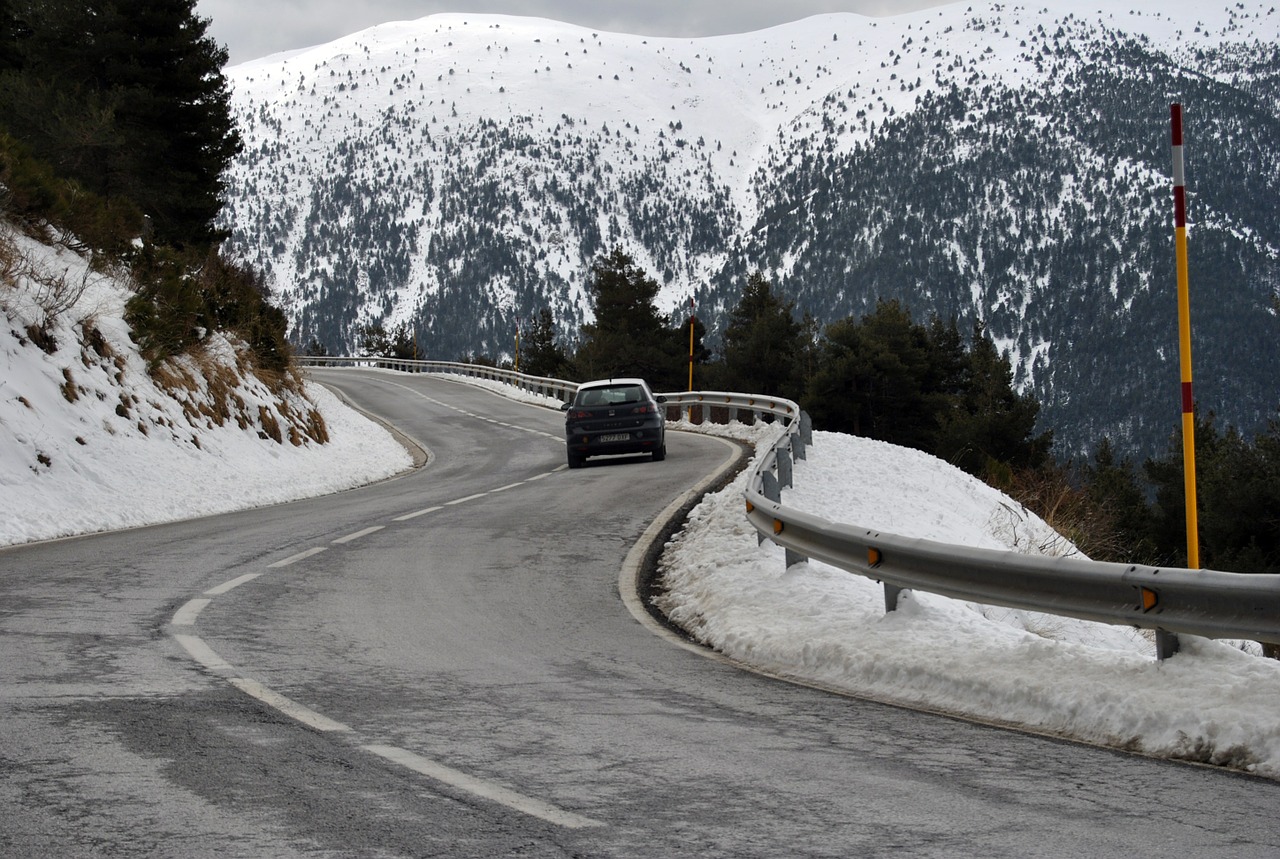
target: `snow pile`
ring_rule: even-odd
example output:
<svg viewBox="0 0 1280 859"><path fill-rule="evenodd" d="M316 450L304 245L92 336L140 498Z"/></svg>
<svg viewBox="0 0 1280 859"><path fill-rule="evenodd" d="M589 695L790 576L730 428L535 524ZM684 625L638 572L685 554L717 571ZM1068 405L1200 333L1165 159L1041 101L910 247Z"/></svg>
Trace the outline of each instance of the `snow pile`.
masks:
<svg viewBox="0 0 1280 859"><path fill-rule="evenodd" d="M1280 777L1280 663L1255 657L1230 644L1182 636L1182 652L1162 663L1155 661L1153 643L1140 631L1062 617L980 606L921 592L902 592L897 611L886 615L881 585L812 560L786 570L784 550L770 543L757 547L755 533L743 515L744 472L728 488L705 499L669 546L661 562L668 591L659 606L698 639L733 658L780 675L871 698L1005 724L1160 756L1229 765L1273 778ZM796 462L795 489L784 491L784 504L825 518L895 533L964 545L1019 550L1044 543L1048 526L1002 494L940 460L917 451L844 435L818 432L807 459Z"/></svg>
<svg viewBox="0 0 1280 859"><path fill-rule="evenodd" d="M118 277L93 271L83 257L1 228L0 249L12 267L0 290L0 307L6 319L0 337L0 546L174 520L265 505L333 492L392 475L412 464L407 453L385 432L342 405L326 389L296 381L272 386L244 370L243 348L216 333L207 338L198 354L169 361L153 378L131 340L122 314L130 292Z"/></svg>

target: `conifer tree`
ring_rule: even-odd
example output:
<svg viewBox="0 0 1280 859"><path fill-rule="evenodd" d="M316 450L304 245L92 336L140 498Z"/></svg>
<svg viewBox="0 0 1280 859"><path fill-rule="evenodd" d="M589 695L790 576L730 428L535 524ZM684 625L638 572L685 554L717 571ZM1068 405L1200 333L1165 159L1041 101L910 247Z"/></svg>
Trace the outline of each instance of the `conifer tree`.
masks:
<svg viewBox="0 0 1280 859"><path fill-rule="evenodd" d="M739 301L732 311L724 333L722 386L729 390L779 396L792 396L796 390L800 379L800 363L803 345L803 328L794 318L794 302L784 302L774 294L772 283L758 270L749 276Z"/></svg>
<svg viewBox="0 0 1280 859"><path fill-rule="evenodd" d="M932 452L971 473L981 475L993 462L1017 469L1038 467L1047 461L1052 439L1052 432L1033 435L1040 406L1031 396L1019 394L1014 388L1012 367L1007 354L1000 353L980 322L975 323L969 347L958 368L949 366L940 369L954 380L953 405L941 413L938 440ZM933 330L949 344L952 337L936 325ZM950 358L955 347L949 346L941 352Z"/></svg>
<svg viewBox="0 0 1280 859"><path fill-rule="evenodd" d="M228 53L206 35L209 22L195 14L195 0L137 0L125 4L103 0L9 0L9 23L0 7L0 55L0 87L0 124L16 138L47 158L57 171L106 199L125 196L151 218L157 240L180 246L209 246L221 237L212 224L221 207L222 172L242 146L229 112L230 94L222 70Z"/></svg>
<svg viewBox="0 0 1280 859"><path fill-rule="evenodd" d="M547 377L559 377L565 373L568 365L568 358L566 352L556 341L556 330L553 315L550 308L542 307L524 339L521 357L520 371L529 375Z"/></svg>
<svg viewBox="0 0 1280 859"><path fill-rule="evenodd" d="M634 376L644 378L656 389L683 387L678 378L681 365L674 348L676 339L665 318L653 304L660 287L620 247L594 262L588 290L596 321L582 326L582 342L574 361L578 377L587 379Z"/></svg>

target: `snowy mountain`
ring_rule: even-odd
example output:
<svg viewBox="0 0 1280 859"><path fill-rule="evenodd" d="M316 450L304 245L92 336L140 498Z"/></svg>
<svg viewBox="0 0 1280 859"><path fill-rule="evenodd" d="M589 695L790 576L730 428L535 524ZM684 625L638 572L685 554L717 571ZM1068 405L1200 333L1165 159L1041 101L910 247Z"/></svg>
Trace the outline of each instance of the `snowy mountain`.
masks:
<svg viewBox="0 0 1280 859"><path fill-rule="evenodd" d="M662 39L596 31L541 19L445 14L374 28L325 45L228 68L245 151L232 169L225 214L233 251L268 272L300 344L316 339L332 351L353 348L361 323L410 324L429 357L510 353L517 323L546 305L570 338L587 316L584 288L591 260L619 245L664 286L660 301L672 310L692 297L714 333L736 301L745 275L759 268L822 323L870 311L879 298L901 298L915 315L980 320L1014 358L1019 381L1045 404L1042 418L1067 453L1085 449L1106 432L1126 451L1159 450L1176 420L1179 404L1168 115L1171 100L1185 103L1197 390L1202 406L1247 429L1275 411L1280 353L1280 211L1274 202L1280 189L1280 11L1251 1L1218 8L1144 2L1120 12L1077 1L1050 5L960 4L884 19L828 14L756 33L696 39Z"/></svg>

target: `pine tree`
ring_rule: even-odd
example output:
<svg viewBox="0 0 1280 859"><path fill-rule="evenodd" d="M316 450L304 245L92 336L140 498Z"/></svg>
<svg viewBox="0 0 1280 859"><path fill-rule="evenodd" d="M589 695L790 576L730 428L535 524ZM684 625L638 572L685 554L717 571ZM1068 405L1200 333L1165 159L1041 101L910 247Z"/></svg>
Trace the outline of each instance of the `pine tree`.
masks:
<svg viewBox="0 0 1280 859"><path fill-rule="evenodd" d="M774 294L772 284L758 271L749 276L738 303L731 312L723 337L723 386L729 390L779 396L792 396L796 391L800 377L800 359L803 347L803 329L794 317L794 302L785 303Z"/></svg>
<svg viewBox="0 0 1280 859"><path fill-rule="evenodd" d="M564 349L556 343L556 329L553 315L550 308L543 307L539 312L523 342L520 366L520 371L529 375L558 378L566 372L568 365L568 358Z"/></svg>
<svg viewBox="0 0 1280 859"><path fill-rule="evenodd" d="M675 338L665 319L653 304L660 287L619 248L594 262L587 289L596 321L582 326L582 343L573 361L579 378L588 379L634 376L644 378L656 389L671 389L682 386L678 379L680 366L675 349Z"/></svg>
<svg viewBox="0 0 1280 859"><path fill-rule="evenodd" d="M221 236L212 225L221 207L222 172L242 146L230 116L228 85L221 71L228 53L206 36L209 22L195 15L195 0L138 0L128 3L92 0L11 0L12 22L6 29L0 14L0 47L10 54L9 69L0 74L0 121L13 136L42 154L62 173L104 198L126 197L151 217L157 240L180 246L214 244Z"/></svg>
<svg viewBox="0 0 1280 859"><path fill-rule="evenodd" d="M969 348L956 367L955 333L936 325L933 330L941 342L934 341L939 360L946 362L940 369L944 393L954 397L951 406L941 413L937 444L932 452L972 474L981 475L994 463L1014 469L1035 468L1046 462L1052 441L1051 431L1033 437L1040 405L1031 397L1014 391L1012 367L1008 355L999 352L980 322L975 324Z"/></svg>

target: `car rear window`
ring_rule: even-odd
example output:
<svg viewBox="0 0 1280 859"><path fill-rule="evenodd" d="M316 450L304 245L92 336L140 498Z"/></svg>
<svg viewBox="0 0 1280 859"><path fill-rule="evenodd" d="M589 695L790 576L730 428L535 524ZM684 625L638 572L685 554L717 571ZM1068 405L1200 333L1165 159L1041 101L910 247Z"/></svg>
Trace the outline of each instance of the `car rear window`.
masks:
<svg viewBox="0 0 1280 859"><path fill-rule="evenodd" d="M600 405L613 405L640 402L644 399L643 389L637 385L619 385L606 387L592 388L578 392L577 405L585 406Z"/></svg>

